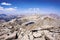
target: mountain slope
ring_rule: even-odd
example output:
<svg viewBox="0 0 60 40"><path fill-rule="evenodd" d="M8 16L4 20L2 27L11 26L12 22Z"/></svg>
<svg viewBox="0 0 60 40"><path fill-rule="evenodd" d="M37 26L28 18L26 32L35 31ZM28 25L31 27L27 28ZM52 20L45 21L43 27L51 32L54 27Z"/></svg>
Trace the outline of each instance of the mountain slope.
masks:
<svg viewBox="0 0 60 40"><path fill-rule="evenodd" d="M48 15L49 16L44 15L46 16L38 15L29 15L31 16L26 16L18 18L13 19L9 21L2 24L0 24L0 39L3 40L10 40L8 39L13 40L60 40L60 34L59 36L60 32L60 19L54 18L53 17Z"/></svg>

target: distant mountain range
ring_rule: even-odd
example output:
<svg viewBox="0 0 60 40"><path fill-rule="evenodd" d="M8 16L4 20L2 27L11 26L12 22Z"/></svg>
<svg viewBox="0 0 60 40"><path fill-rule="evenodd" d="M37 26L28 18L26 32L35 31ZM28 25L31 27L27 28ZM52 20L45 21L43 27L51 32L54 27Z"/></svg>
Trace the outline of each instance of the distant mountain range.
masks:
<svg viewBox="0 0 60 40"><path fill-rule="evenodd" d="M4 14L0 14L0 20L5 20L7 22L11 20L12 19L16 18L16 15L10 15Z"/></svg>
<svg viewBox="0 0 60 40"><path fill-rule="evenodd" d="M59 19L60 19L60 16L56 14L49 14L49 16Z"/></svg>
<svg viewBox="0 0 60 40"><path fill-rule="evenodd" d="M11 20L16 18L20 18L25 16L29 16L27 15L13 15L9 14L11 15L5 14L0 14L0 21L4 22L7 22ZM59 16L55 14L48 14L46 15L42 15L45 16L50 16L57 19L60 19L60 16ZM2 20L3 20L4 21L2 21Z"/></svg>
<svg viewBox="0 0 60 40"><path fill-rule="evenodd" d="M42 15L44 16L50 16L57 19L60 19L60 16L56 14L52 14L54 13L50 14Z"/></svg>

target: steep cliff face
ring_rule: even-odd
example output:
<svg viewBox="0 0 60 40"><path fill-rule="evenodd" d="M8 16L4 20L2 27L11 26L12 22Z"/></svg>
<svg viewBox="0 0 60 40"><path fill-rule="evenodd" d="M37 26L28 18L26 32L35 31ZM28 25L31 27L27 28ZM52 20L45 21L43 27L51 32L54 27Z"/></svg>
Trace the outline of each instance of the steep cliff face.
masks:
<svg viewBox="0 0 60 40"><path fill-rule="evenodd" d="M34 15L30 16L26 16L19 18L12 19L11 21L3 23L4 24L0 24L0 40L60 40L60 19L54 18L50 16Z"/></svg>

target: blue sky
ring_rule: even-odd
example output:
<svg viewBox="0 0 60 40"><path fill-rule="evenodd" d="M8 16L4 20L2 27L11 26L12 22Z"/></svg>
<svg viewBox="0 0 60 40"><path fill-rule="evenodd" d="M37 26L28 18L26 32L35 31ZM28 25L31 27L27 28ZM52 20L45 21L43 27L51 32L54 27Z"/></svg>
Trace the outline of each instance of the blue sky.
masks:
<svg viewBox="0 0 60 40"><path fill-rule="evenodd" d="M34 13L47 14L52 13L59 14L60 12L60 0L0 0L0 13L4 13L13 14L11 13L16 14L21 14L30 13Z"/></svg>

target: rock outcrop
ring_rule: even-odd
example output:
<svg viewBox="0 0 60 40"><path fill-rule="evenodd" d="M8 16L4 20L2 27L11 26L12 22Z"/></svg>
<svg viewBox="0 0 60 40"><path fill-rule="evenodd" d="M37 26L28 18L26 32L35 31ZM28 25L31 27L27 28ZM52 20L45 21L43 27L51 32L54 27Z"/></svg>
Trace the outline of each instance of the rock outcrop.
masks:
<svg viewBox="0 0 60 40"><path fill-rule="evenodd" d="M6 22L2 24L0 24L0 40L60 40L60 19L58 19L48 16L32 15L34 16L27 16L20 18L16 19L18 18L12 20L8 22Z"/></svg>

